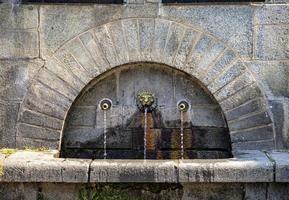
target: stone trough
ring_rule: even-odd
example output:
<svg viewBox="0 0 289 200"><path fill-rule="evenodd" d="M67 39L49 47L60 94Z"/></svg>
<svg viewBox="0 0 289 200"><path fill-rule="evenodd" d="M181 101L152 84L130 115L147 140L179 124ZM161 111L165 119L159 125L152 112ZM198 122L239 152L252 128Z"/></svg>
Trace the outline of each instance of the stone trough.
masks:
<svg viewBox="0 0 289 200"><path fill-rule="evenodd" d="M42 182L73 183L98 183L105 182L109 183L128 182L177 183L212 182L224 183L231 182L247 183L252 182L288 182L289 178L288 174L289 168L289 152L275 152L266 153L259 151L241 151L234 154L235 158L219 159L172 160L113 160L71 159L57 158L58 152L56 151L38 152L20 151L7 157L1 154L1 164L3 171L1 178L1 182Z"/></svg>

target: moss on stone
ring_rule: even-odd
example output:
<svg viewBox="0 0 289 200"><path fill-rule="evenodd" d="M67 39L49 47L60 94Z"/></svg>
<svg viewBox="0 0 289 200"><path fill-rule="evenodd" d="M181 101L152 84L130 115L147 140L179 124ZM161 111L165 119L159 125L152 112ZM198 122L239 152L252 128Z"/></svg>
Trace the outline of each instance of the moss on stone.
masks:
<svg viewBox="0 0 289 200"><path fill-rule="evenodd" d="M4 174L4 167L2 163L0 161L0 176L1 178Z"/></svg>
<svg viewBox="0 0 289 200"><path fill-rule="evenodd" d="M27 151L31 151L38 152L48 151L50 149L46 147L37 147L25 146L25 148L23 148Z"/></svg>
<svg viewBox="0 0 289 200"><path fill-rule="evenodd" d="M0 153L5 154L3 155L8 156L17 152L17 149L5 148L1 149L0 148Z"/></svg>
<svg viewBox="0 0 289 200"><path fill-rule="evenodd" d="M128 193L127 192L116 189L109 186L105 186L100 188L94 187L85 187L80 189L79 192L78 196L78 200L140 200L142 199L138 198L128 195Z"/></svg>

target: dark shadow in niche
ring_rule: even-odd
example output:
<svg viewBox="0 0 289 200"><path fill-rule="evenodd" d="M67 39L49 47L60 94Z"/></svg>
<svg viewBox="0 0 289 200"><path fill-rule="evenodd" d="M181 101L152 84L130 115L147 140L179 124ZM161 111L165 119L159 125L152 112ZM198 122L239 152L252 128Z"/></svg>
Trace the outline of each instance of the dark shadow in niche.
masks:
<svg viewBox="0 0 289 200"><path fill-rule="evenodd" d="M227 128L223 127L195 126L190 122L186 122L184 125L184 159L215 159L231 157L231 143ZM144 145L144 113L137 111L126 122L124 126L118 126L107 128L107 159L143 159ZM146 140L147 140L147 159L181 159L180 136L180 120L170 121L164 121L159 110L155 110L147 115L148 128ZM72 158L82 158L103 159L103 129L93 129L97 137L81 142L68 138L64 135L61 153L61 157ZM169 127L165 124L170 124L170 127Z"/></svg>

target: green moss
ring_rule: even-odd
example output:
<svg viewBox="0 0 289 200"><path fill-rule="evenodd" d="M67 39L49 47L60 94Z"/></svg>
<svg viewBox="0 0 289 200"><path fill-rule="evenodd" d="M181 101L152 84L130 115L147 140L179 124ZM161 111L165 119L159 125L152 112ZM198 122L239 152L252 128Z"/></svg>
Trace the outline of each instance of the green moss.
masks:
<svg viewBox="0 0 289 200"><path fill-rule="evenodd" d="M97 188L90 188L92 187L81 188L79 191L78 200L141 200L141 199L128 195L127 192L115 189L112 188L108 186L103 186L105 187Z"/></svg>
<svg viewBox="0 0 289 200"><path fill-rule="evenodd" d="M4 149L0 149L0 153L4 154L4 155L8 156L12 154L16 153L17 149L3 148Z"/></svg>
<svg viewBox="0 0 289 200"><path fill-rule="evenodd" d="M4 174L4 168L2 163L0 161L0 176L1 178Z"/></svg>
<svg viewBox="0 0 289 200"><path fill-rule="evenodd" d="M27 151L31 151L38 152L48 151L50 149L46 147L36 147L26 146L23 148Z"/></svg>

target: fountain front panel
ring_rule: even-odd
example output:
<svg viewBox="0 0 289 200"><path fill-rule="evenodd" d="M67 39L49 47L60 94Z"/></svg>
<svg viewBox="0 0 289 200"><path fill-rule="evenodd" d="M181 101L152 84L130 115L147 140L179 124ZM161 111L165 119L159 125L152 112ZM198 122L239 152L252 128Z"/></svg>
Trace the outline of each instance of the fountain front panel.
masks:
<svg viewBox="0 0 289 200"><path fill-rule="evenodd" d="M184 73L166 66L152 63L138 63L119 67L97 78L88 85L82 92L74 103L69 112L66 121L62 142L61 157L91 158L105 158L124 159L174 159L185 158L221 158L230 157L231 144L226 123L220 107L211 95L192 77ZM110 99L112 104L109 110L104 110L100 105L102 99Z"/></svg>

